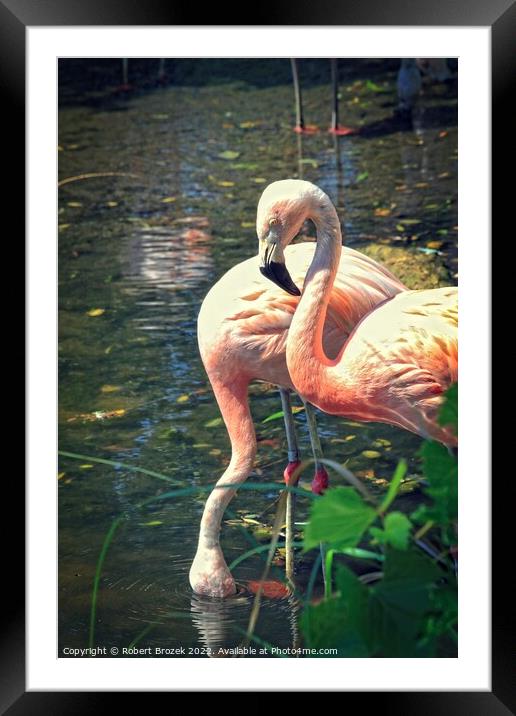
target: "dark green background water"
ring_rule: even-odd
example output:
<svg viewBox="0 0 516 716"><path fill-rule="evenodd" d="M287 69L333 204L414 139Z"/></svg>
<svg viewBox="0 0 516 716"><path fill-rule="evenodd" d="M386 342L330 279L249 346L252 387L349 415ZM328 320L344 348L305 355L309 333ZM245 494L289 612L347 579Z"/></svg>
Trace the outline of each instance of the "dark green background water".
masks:
<svg viewBox="0 0 516 716"><path fill-rule="evenodd" d="M359 135L335 139L327 133L332 108L328 60L301 61L306 122L320 126L320 133L301 137L293 133L294 113L289 61L285 60L166 60L167 81L156 84L157 60L129 61L130 91L121 91L121 60L60 61L59 179L106 171L124 174L71 181L59 189L59 449L119 461L165 474L187 485L213 485L226 467L230 446L196 348L196 316L206 291L228 268L258 251L253 223L258 199L267 182L301 176L320 185L334 201L341 216L346 243L376 256L412 288L454 284L457 279L457 169L456 86L426 83L412 126L392 122L398 60L340 60L341 122L363 130ZM187 581L205 495L168 500L140 511L137 504L168 489L167 484L153 477L89 461L59 457L59 648L87 646L91 590L99 551L112 520L124 511L129 515L116 534L105 561L100 584L95 643L123 648L144 632L137 646L235 646L242 636L234 627L245 628L252 600L246 592L224 603L193 597ZM362 475L372 489L383 491L400 456L410 460L402 507L419 499L414 480L419 475L418 437L378 424L358 425L317 414L325 453ZM253 480L279 481L287 458L282 421L261 422L280 407L276 390L256 383L251 392L251 406L260 443ZM296 606L291 599L264 599L256 634L275 644L288 647L296 630ZM222 542L228 563L251 546L237 526L223 525ZM235 512L259 514L275 495L245 491L230 505ZM235 570L239 583L259 578L262 562L254 557ZM296 415L304 456L310 456L303 412ZM311 556L300 563L300 581L307 577ZM227 150L240 153L233 160L218 157ZM380 453L375 459L362 456L364 449ZM301 500L299 519L307 515Z"/></svg>

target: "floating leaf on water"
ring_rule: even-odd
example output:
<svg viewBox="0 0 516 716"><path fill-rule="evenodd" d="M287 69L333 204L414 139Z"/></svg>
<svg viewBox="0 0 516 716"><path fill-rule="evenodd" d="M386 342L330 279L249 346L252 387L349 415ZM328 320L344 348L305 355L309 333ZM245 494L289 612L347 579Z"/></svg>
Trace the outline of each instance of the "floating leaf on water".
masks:
<svg viewBox="0 0 516 716"><path fill-rule="evenodd" d="M255 227L255 223L254 222L250 222L244 221L245 222L241 222L241 227L244 228L253 228Z"/></svg>
<svg viewBox="0 0 516 716"><path fill-rule="evenodd" d="M299 163L302 164L310 165L314 168L318 168L319 164L318 163L315 159L309 158L302 158Z"/></svg>
<svg viewBox="0 0 516 716"><path fill-rule="evenodd" d="M388 216L391 214L391 209L387 208L382 208L380 207L374 210L374 215L383 217Z"/></svg>
<svg viewBox="0 0 516 716"><path fill-rule="evenodd" d="M70 144L66 147L71 150L75 150L79 148L80 145L78 144Z"/></svg>
<svg viewBox="0 0 516 716"><path fill-rule="evenodd" d="M232 160L236 159L240 156L240 152L232 150L227 150L218 154L217 156L222 159L228 160Z"/></svg>
<svg viewBox="0 0 516 716"><path fill-rule="evenodd" d="M210 448L211 446L211 444L203 443L197 443L192 445L192 447L198 449L203 449Z"/></svg>
<svg viewBox="0 0 516 716"><path fill-rule="evenodd" d="M247 583L248 588L251 593L256 594L260 590L264 597L272 599L279 599L289 595L290 591L286 585L281 582L270 580L262 582L253 580Z"/></svg>
<svg viewBox="0 0 516 716"><path fill-rule="evenodd" d="M96 317L100 316L104 314L106 309L102 308L92 308L94 309L90 309L87 313L88 316L92 317Z"/></svg>
<svg viewBox="0 0 516 716"><path fill-rule="evenodd" d="M372 443L373 447L387 447L391 445L391 443L388 439L378 438Z"/></svg>
<svg viewBox="0 0 516 716"><path fill-rule="evenodd" d="M434 210L439 209L439 205L434 203L426 205L423 207L428 210Z"/></svg>
<svg viewBox="0 0 516 716"><path fill-rule="evenodd" d="M444 130L439 132L439 138L443 138L447 136L448 135L448 131Z"/></svg>
<svg viewBox="0 0 516 716"><path fill-rule="evenodd" d="M236 163L230 165L232 169L241 170L248 170L252 171L258 169L258 164L252 163L245 163L239 162L241 163Z"/></svg>
<svg viewBox="0 0 516 716"><path fill-rule="evenodd" d="M81 464L79 467L84 470L88 469L92 469L94 467L93 464Z"/></svg>
<svg viewBox="0 0 516 716"><path fill-rule="evenodd" d="M62 479L65 475L67 473L63 472L59 472L61 473L58 473L57 478L58 480Z"/></svg>
<svg viewBox="0 0 516 716"><path fill-rule="evenodd" d="M188 401L189 401L190 397L188 394L181 394L176 400L177 403L184 403Z"/></svg>
<svg viewBox="0 0 516 716"><path fill-rule="evenodd" d="M377 451L371 450L366 450L361 453L364 457L365 457L369 459L377 459L377 458L381 457L381 453Z"/></svg>
<svg viewBox="0 0 516 716"><path fill-rule="evenodd" d="M114 207L118 206L118 202L116 201L107 201L106 204L106 206L111 208Z"/></svg>
<svg viewBox="0 0 516 716"><path fill-rule="evenodd" d="M432 241L427 242L426 247L432 249L439 249L443 246L443 242L434 240Z"/></svg>
<svg viewBox="0 0 516 716"><path fill-rule="evenodd" d="M175 202L177 199L177 197L171 196L167 197L166 197L161 200L161 203L165 203L166 204Z"/></svg>
<svg viewBox="0 0 516 716"><path fill-rule="evenodd" d="M222 454L222 451L218 448L214 448L209 451L209 453L210 455L217 456Z"/></svg>
<svg viewBox="0 0 516 716"><path fill-rule="evenodd" d="M223 422L221 417L217 417L204 423L204 427L207 428L211 428L216 427L222 424L222 422Z"/></svg>
<svg viewBox="0 0 516 716"><path fill-rule="evenodd" d="M68 223L63 223L65 224L60 224L58 225L58 229L59 231L63 231L70 227L72 225Z"/></svg>
<svg viewBox="0 0 516 716"><path fill-rule="evenodd" d="M227 122L222 123L222 125L223 129L231 129L235 127L235 125L231 123Z"/></svg>
<svg viewBox="0 0 516 716"><path fill-rule="evenodd" d="M448 234L448 229L439 229L437 232L438 235L445 236Z"/></svg>
<svg viewBox="0 0 516 716"><path fill-rule="evenodd" d="M68 203L67 201L67 206L73 208L77 208L82 207L82 203L75 201L69 201Z"/></svg>
<svg viewBox="0 0 516 716"><path fill-rule="evenodd" d="M255 528L252 532L256 540L267 540L270 538L272 531L272 527L261 526Z"/></svg>
<svg viewBox="0 0 516 716"><path fill-rule="evenodd" d="M248 517L242 517L242 521L248 524L257 525L261 525L261 523L255 519Z"/></svg>
<svg viewBox="0 0 516 716"><path fill-rule="evenodd" d="M365 180L369 177L369 173L368 171L364 171L364 172L359 173L356 178L356 183L359 183Z"/></svg>
<svg viewBox="0 0 516 716"><path fill-rule="evenodd" d="M223 180L217 182L218 186L223 187L231 187L235 186L235 182L231 181Z"/></svg>
<svg viewBox="0 0 516 716"><path fill-rule="evenodd" d="M249 129L253 128L257 126L262 122L259 121L244 121L239 124L239 127L243 129Z"/></svg>
<svg viewBox="0 0 516 716"><path fill-rule="evenodd" d="M267 182L267 179L266 179L262 177L255 177L251 179L253 180L252 181L257 184L262 184Z"/></svg>
<svg viewBox="0 0 516 716"><path fill-rule="evenodd" d="M143 523L139 523L142 524L144 526L155 526L163 524L164 523L160 520L153 520L151 521Z"/></svg>
<svg viewBox="0 0 516 716"><path fill-rule="evenodd" d="M404 232L405 230L405 228L403 224L397 224L396 226L396 230L400 232Z"/></svg>
<svg viewBox="0 0 516 716"><path fill-rule="evenodd" d="M347 442L355 439L356 437L356 435L348 435L343 439Z"/></svg>
<svg viewBox="0 0 516 716"><path fill-rule="evenodd" d="M110 393L119 392L122 388L119 386L107 384L101 387L100 391L103 393Z"/></svg>

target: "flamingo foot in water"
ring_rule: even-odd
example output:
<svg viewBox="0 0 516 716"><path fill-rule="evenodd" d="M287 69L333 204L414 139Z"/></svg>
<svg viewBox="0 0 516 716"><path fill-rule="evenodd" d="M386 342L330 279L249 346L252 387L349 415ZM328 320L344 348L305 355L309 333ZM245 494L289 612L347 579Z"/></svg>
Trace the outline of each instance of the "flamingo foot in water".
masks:
<svg viewBox="0 0 516 716"><path fill-rule="evenodd" d="M318 126L316 125L308 125L302 126L297 124L294 128L294 132L298 133L299 134L314 134L319 132L320 131Z"/></svg>
<svg viewBox="0 0 516 716"><path fill-rule="evenodd" d="M358 132L355 128L339 125L336 127L330 127L328 132L337 136L345 136L355 134Z"/></svg>
<svg viewBox="0 0 516 716"><path fill-rule="evenodd" d="M198 594L211 597L222 598L233 596L237 591L235 581L230 572L225 561L220 547L214 548L199 548L191 567L189 575L190 584L194 592Z"/></svg>
<svg viewBox="0 0 516 716"><path fill-rule="evenodd" d="M329 485L329 479L327 471L324 467L318 467L316 471L314 479L311 486L312 492L316 494L322 495Z"/></svg>

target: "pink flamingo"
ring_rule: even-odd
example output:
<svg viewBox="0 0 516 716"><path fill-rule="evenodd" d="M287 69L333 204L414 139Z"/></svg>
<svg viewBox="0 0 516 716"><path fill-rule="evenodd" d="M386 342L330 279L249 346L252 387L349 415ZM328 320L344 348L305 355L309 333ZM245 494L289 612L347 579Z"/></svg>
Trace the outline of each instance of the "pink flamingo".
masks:
<svg viewBox="0 0 516 716"><path fill-rule="evenodd" d="M285 269L283 251L275 253L280 263L268 261L265 271L267 278L257 272L261 260L256 256L233 267L212 287L203 302L198 319L198 340L201 356L228 432L231 444L231 462L216 485L234 485L235 489L215 489L208 497L201 520L198 548L190 570L190 584L196 593L217 597L228 597L236 592L235 582L226 564L219 542L222 517L239 484L245 481L252 469L256 451L256 438L248 400L248 385L253 380L267 381L288 390L294 388L286 366L287 333L299 300L299 291ZM406 289L392 274L373 260L354 250L345 248L337 265L334 285L329 295L325 320L321 327L321 338L327 355L336 356L341 346L360 319L379 303ZM314 256L315 246L314 242L298 244L285 249L293 277L301 283ZM287 478L297 464L297 448L289 441L289 464L285 472ZM318 468L312 489L320 490L325 480L325 470ZM282 397L286 421L291 421L287 393L283 390ZM291 238L300 231L304 217L291 223ZM280 286L272 285L268 277ZM317 445L312 429L312 441Z"/></svg>
<svg viewBox="0 0 516 716"><path fill-rule="evenodd" d="M262 196L258 209L258 235L260 239L260 253L264 266L281 264L276 273L284 275L285 288L289 290L291 280L285 267L284 250L294 236L293 228L309 217L317 227L317 248L304 282L304 289L289 329L287 344L287 363L292 382L302 397L326 412L361 421L377 421L399 426L420 435L438 440L451 447L457 445L457 438L451 431L438 425L436 419L443 392L457 380L458 365L457 310L457 289L453 287L398 293L376 307L359 321L335 357L326 352L322 339L322 332L334 281L341 260L342 242L340 223L333 204L325 193L309 182L286 180L269 185Z"/></svg>

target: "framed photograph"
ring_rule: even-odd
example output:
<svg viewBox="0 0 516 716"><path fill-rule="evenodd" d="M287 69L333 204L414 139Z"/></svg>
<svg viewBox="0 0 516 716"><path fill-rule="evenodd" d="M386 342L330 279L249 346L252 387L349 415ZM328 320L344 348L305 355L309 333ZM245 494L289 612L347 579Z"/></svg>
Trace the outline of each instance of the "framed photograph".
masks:
<svg viewBox="0 0 516 716"><path fill-rule="evenodd" d="M463 707L470 713L509 713L515 702L510 686L510 642L503 610L492 606L491 571L506 545L497 532L491 542L492 507L490 455L490 337L491 137L510 133L507 114L500 110L513 67L514 7L509 1L492 8L416 3L408 10L397 3L326 11L323 7L275 12L273 25L226 25L206 15L207 25L191 25L183 11L150 5L129 10L111 2L87 5L0 0L2 89L12 145L27 146L26 203L28 302L27 603L13 586L2 646L2 708L13 715L50 708L54 714L91 710L96 691L344 691L393 698L400 713L444 713ZM262 209L269 229L287 218L263 210L268 185L286 180L328 199L352 262L357 250L394 273L406 289L425 291L460 285L460 350L458 520L461 547L457 630L431 641L444 622L425 622L425 638L405 632L402 644L385 646L393 631L384 628L381 646L341 637L342 652L325 653L305 614L316 620L318 603L344 589L329 575L358 574L363 590L383 573L373 559L384 560L390 539L380 506L387 510L389 482L404 463L394 520L412 518L427 484L418 453L422 440L383 415L340 419L317 412L325 457L318 453L311 410L292 396L300 453L289 437L290 394L277 395L276 365L260 374L232 344L213 338L224 306L256 302L255 280L248 277L248 260L270 250L259 225ZM310 457L315 443L316 481L330 477L342 490L366 490L382 520L371 529L368 555L358 537L333 558L318 548L322 533L312 530L313 551L306 556L299 541L311 513L302 505L293 529L301 601L281 576L291 557L277 544L291 507L273 517L284 467ZM295 272L290 257L313 246L323 221L308 212L296 228L305 238L256 270L256 280L299 295L307 268ZM409 527L437 562L457 560L453 540L423 539L437 517L430 513ZM226 489L211 490L223 473L242 488L234 502ZM19 538L9 548L14 576L24 559ZM8 197L23 214L21 178ZM312 464L298 486L300 506ZM239 281L254 283L244 297ZM508 159L495 142L500 164ZM324 562L324 585L316 568Z"/></svg>

